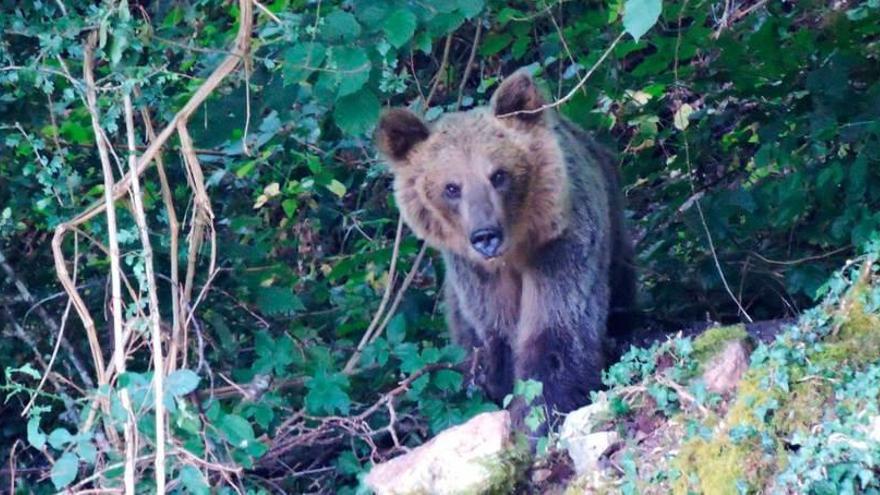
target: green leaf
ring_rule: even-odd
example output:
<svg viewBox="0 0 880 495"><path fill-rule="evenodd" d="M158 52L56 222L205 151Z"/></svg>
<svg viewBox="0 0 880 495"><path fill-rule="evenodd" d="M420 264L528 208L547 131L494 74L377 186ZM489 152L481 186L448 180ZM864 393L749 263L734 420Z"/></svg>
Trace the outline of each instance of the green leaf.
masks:
<svg viewBox="0 0 880 495"><path fill-rule="evenodd" d="M92 441L87 439L78 439L76 446L76 453L85 463L93 464L97 458L97 454L98 452L96 447Z"/></svg>
<svg viewBox="0 0 880 495"><path fill-rule="evenodd" d="M256 302L261 311L269 315L291 314L305 309L305 307L297 295L293 293L292 289L288 287L283 287L272 286L268 287L262 287L258 289Z"/></svg>
<svg viewBox="0 0 880 495"><path fill-rule="evenodd" d="M27 423L27 439L30 445L39 450L41 450L45 445L47 438L46 434L41 431L40 426L40 416L32 416Z"/></svg>
<svg viewBox="0 0 880 495"><path fill-rule="evenodd" d="M344 184L335 179L334 179L326 186L327 189L340 198L344 197L347 189Z"/></svg>
<svg viewBox="0 0 880 495"><path fill-rule="evenodd" d="M337 71L336 75L338 82L338 89L337 98L343 97L356 92L362 88L369 79L371 67L371 63L366 53L363 49L355 47L339 47L333 49L333 58L335 62Z"/></svg>
<svg viewBox="0 0 880 495"><path fill-rule="evenodd" d="M175 371L168 376L165 383L166 391L175 397L178 397L189 393L196 389L200 381L200 377L194 372L188 369L183 369Z"/></svg>
<svg viewBox="0 0 880 495"><path fill-rule="evenodd" d="M205 478L199 470L193 466L189 465L185 465L179 472L179 479L181 483L187 490L187 491L197 495L206 495L210 493L210 488Z"/></svg>
<svg viewBox="0 0 880 495"><path fill-rule="evenodd" d="M372 91L365 89L353 94L340 98L337 102L333 113L336 124L344 131L350 134L360 134L367 131L376 123L381 109L381 105L378 99Z"/></svg>
<svg viewBox="0 0 880 495"><path fill-rule="evenodd" d="M510 44L513 40L512 36L506 33L502 33L498 34L492 34L486 37L480 49L481 54L485 57L491 56L497 54Z"/></svg>
<svg viewBox="0 0 880 495"><path fill-rule="evenodd" d="M352 41L358 37L361 32L361 28L354 15L350 13L340 10L335 10L323 19L324 25L322 31L323 36L332 41Z"/></svg>
<svg viewBox="0 0 880 495"><path fill-rule="evenodd" d="M389 43L398 48L406 44L412 37L415 31L417 24L417 17L408 9L398 9L388 17L383 25L383 30Z"/></svg>
<svg viewBox="0 0 880 495"><path fill-rule="evenodd" d="M48 441L51 446L56 449L59 450L63 449L68 443L72 441L73 437L69 431L64 428L57 428L49 434Z"/></svg>
<svg viewBox="0 0 880 495"><path fill-rule="evenodd" d="M330 372L322 366L313 377L307 380L306 385L308 392L305 398L306 407L313 414L333 414L338 411L345 415L349 413L351 401L347 393L349 385L348 377L338 372Z"/></svg>
<svg viewBox="0 0 880 495"><path fill-rule="evenodd" d="M392 345L402 343L406 335L406 320L402 313L398 313L389 322L386 335L388 342L392 344Z"/></svg>
<svg viewBox="0 0 880 495"><path fill-rule="evenodd" d="M78 459L76 455L68 452L63 454L60 458L57 459L50 472L50 476L56 490L60 490L68 486L76 477L78 470Z"/></svg>
<svg viewBox="0 0 880 495"><path fill-rule="evenodd" d="M455 391L460 390L462 383L463 377L460 372L452 370L439 370L434 374L433 381L434 385L438 387L439 389L452 392Z"/></svg>
<svg viewBox="0 0 880 495"><path fill-rule="evenodd" d="M662 0L627 0L624 7L623 24L625 32L629 34L637 41L655 25L658 20L662 10Z"/></svg>
<svg viewBox="0 0 880 495"><path fill-rule="evenodd" d="M467 19L471 19L481 13L485 5L483 0L458 0L458 9Z"/></svg>
<svg viewBox="0 0 880 495"><path fill-rule="evenodd" d="M282 73L286 84L304 81L322 64L326 56L326 50L323 44L316 42L307 42L295 45L285 51L283 60Z"/></svg>
<svg viewBox="0 0 880 495"><path fill-rule="evenodd" d="M251 424L246 420L240 416L233 414L227 414L222 417L218 424L218 428L224 435L230 443L240 448L246 448L248 444L255 441L255 435Z"/></svg>

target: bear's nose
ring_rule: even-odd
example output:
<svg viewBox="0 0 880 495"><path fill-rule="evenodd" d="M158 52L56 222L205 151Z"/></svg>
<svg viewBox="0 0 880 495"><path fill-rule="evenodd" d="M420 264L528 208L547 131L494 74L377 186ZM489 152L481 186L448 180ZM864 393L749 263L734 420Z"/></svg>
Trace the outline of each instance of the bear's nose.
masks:
<svg viewBox="0 0 880 495"><path fill-rule="evenodd" d="M498 228L493 227L491 228L483 228L473 231L470 236L470 241L475 250L488 259L497 255L503 240L503 232Z"/></svg>

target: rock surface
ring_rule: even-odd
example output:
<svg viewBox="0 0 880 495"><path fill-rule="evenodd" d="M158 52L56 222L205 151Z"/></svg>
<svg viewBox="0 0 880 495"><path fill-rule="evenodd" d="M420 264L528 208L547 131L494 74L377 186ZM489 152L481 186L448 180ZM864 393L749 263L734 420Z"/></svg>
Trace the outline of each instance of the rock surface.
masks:
<svg viewBox="0 0 880 495"><path fill-rule="evenodd" d="M366 485L378 495L430 494L435 495L447 495L471 493L484 493L505 482L509 471L507 455L513 443L510 415L506 410L480 414L464 424L447 429L428 442L399 457L375 466L365 478Z"/></svg>
<svg viewBox="0 0 880 495"><path fill-rule="evenodd" d="M560 434L560 445L567 451L573 462L575 471L579 475L583 475L595 469L600 459L620 438L616 431L596 431L602 424L610 418L609 406L604 394L600 394L598 399L594 403L569 413L564 422Z"/></svg>
<svg viewBox="0 0 880 495"><path fill-rule="evenodd" d="M746 340L734 340L725 344L724 348L704 366L703 379L708 390L715 393L724 394L735 390L741 378L748 368L751 351L751 347Z"/></svg>

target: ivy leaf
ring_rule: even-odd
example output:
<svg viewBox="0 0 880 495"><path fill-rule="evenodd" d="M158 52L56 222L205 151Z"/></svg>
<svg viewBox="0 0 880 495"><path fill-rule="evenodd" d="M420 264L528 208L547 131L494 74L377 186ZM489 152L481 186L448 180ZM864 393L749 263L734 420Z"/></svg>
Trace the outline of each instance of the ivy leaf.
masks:
<svg viewBox="0 0 880 495"><path fill-rule="evenodd" d="M349 385L348 377L338 372L330 372L322 366L313 377L308 379L305 385L309 391L305 398L306 408L313 414L333 414L338 411L348 415L350 407L350 399L347 393Z"/></svg>
<svg viewBox="0 0 880 495"><path fill-rule="evenodd" d="M206 480L200 471L193 466L187 465L180 470L179 477L180 482L187 490L187 491L197 495L206 495L210 493L210 489Z"/></svg>
<svg viewBox="0 0 880 495"><path fill-rule="evenodd" d="M625 32L629 34L637 41L655 25L658 20L662 10L662 0L627 0L624 7L623 24Z"/></svg>
<svg viewBox="0 0 880 495"><path fill-rule="evenodd" d="M398 9L387 18L383 26L383 30L389 43L397 48L401 47L411 39L415 31L417 24L417 18L409 9Z"/></svg>
<svg viewBox="0 0 880 495"><path fill-rule="evenodd" d="M339 99L334 110L334 118L337 125L344 131L350 134L359 134L364 132L371 128L377 120L381 109L381 105L378 99L372 91L365 89Z"/></svg>
<svg viewBox="0 0 880 495"><path fill-rule="evenodd" d="M196 389L200 381L200 377L194 372L188 369L181 369L170 374L166 379L166 391L174 397L178 397L189 393Z"/></svg>
<svg viewBox="0 0 880 495"><path fill-rule="evenodd" d="M334 41L351 41L357 38L361 33L361 28L354 15L350 13L340 10L336 10L323 18L324 24L322 34L328 39Z"/></svg>
<svg viewBox="0 0 880 495"><path fill-rule="evenodd" d="M78 470L78 459L76 455L68 452L63 454L60 458L57 459L50 472L50 476L56 490L60 490L68 486L76 477Z"/></svg>

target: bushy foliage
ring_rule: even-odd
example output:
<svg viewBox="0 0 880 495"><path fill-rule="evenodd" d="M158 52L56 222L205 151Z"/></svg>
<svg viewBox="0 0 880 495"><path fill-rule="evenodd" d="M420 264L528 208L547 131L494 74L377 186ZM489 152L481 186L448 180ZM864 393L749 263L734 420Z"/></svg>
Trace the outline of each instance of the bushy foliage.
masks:
<svg viewBox="0 0 880 495"><path fill-rule="evenodd" d="M875 2L731 2L700 0L664 3L632 0L547 2L355 0L314 2L279 0L255 4L251 52L188 121L214 215L217 270L208 272L211 256L207 241L197 258L184 247L198 211L180 140L173 138L162 153L175 215L185 227L176 253L167 234L172 222L155 168L148 169L142 183L158 273L169 274L173 260L195 264L189 338L165 388L175 457L168 475L177 488L203 493L211 483L261 490L352 492L369 465L491 406L470 382L464 351L448 344L438 301L443 266L404 230L397 244L397 216L383 165L372 147L369 134L383 106L409 104L428 117L484 103L501 77L519 66L532 65L556 98L563 98L590 71L589 81L561 104L560 110L618 151L638 245L643 309L658 321L739 320L736 298L753 318L792 315L809 302L832 270L877 228L880 193L880 47L880 5ZM129 390L143 443L153 438L150 354L143 309L147 305L145 263L129 199L117 201L123 268L133 288L124 308L134 336L129 371L104 388L96 388L83 327L59 290L50 246L53 230L104 197L103 177L82 76L87 34L97 32L95 55L100 125L121 154L126 141L121 95L130 94L160 132L229 53L241 20L238 3L226 1L0 2L0 255L33 297L24 296L10 273L0 287L4 322L0 343L6 375L3 417L18 418L44 371L62 320L67 343L28 417L0 427L0 454L32 469L18 472L18 490L46 492L98 479L118 482L122 455L106 437L126 419L117 394ZM106 222L100 216L81 225L61 247L95 319L106 359L111 353ZM788 482L820 473L830 450L804 441L802 457L792 457ZM169 279L157 281L164 321L171 321ZM650 389L655 401L674 411L676 396L660 385ZM137 117L139 152L149 145L142 116ZM109 403L95 425L91 403L96 397ZM876 376L861 371L857 378L867 390L876 385ZM651 359L632 356L640 373L651 373ZM683 364L691 351L683 341L674 352ZM359 346L367 327L376 335ZM112 165L125 170L125 155Z"/></svg>
<svg viewBox="0 0 880 495"><path fill-rule="evenodd" d="M768 343L760 343L752 354L750 365L734 393L723 396L707 392L701 377L693 372L701 364L693 349L703 344L708 334L696 338L678 337L645 349L634 349L609 369L606 378L611 409L618 417L612 422L627 435L624 450L614 455L631 460L634 467L617 481L637 492L656 493L875 493L880 485L880 462L876 454L880 448L878 397L880 369L880 313L878 280L880 245L874 240L864 255L837 273L820 289L825 298Z"/></svg>

